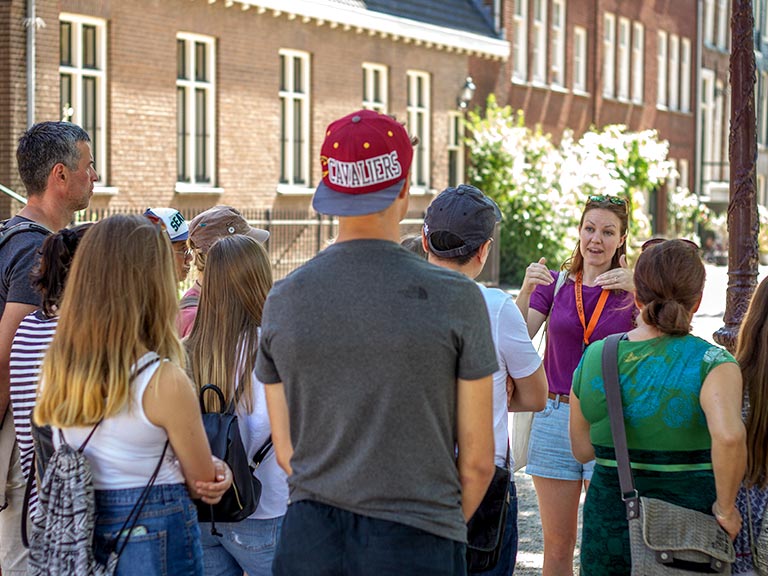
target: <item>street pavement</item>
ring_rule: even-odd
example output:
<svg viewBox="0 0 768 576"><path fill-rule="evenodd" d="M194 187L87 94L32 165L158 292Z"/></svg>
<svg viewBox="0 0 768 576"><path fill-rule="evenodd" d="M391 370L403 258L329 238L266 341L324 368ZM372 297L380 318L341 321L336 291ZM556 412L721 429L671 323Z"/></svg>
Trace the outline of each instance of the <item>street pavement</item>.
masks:
<svg viewBox="0 0 768 576"><path fill-rule="evenodd" d="M530 476L521 471L515 474L519 511L518 518L519 546L515 574L521 576L532 576L541 574L543 563L543 539L536 495ZM712 342L714 332L723 326L723 316L726 304L726 292L728 280L726 267L706 265L707 278L701 305L693 320L693 334ZM760 266L758 282L768 275L768 267ZM574 574L578 574L578 543L574 563ZM581 527L581 509L580 507L579 531Z"/></svg>

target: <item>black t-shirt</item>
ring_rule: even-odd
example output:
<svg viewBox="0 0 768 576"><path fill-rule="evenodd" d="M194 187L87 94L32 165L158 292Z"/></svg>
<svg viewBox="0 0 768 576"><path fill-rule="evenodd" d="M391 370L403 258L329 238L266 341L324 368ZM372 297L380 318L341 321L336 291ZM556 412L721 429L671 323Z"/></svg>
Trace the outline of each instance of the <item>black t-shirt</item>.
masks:
<svg viewBox="0 0 768 576"><path fill-rule="evenodd" d="M7 302L15 302L37 306L41 305L41 294L31 285L30 274L37 265L40 257L39 250L46 236L35 230L29 230L14 233L0 249L0 315L1 317ZM30 222L27 218L15 216L6 223L6 228L24 222Z"/></svg>

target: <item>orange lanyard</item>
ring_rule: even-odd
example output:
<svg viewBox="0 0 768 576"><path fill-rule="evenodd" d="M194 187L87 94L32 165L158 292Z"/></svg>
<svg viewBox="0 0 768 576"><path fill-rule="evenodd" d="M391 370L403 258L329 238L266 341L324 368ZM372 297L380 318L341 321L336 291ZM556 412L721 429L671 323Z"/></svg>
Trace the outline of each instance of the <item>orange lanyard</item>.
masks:
<svg viewBox="0 0 768 576"><path fill-rule="evenodd" d="M597 324L602 313L608 297L609 291L605 289L602 290L594 311L587 326L585 319L585 314L583 302L582 288L583 284L583 275L580 271L576 276L575 285L575 297L577 310L580 321L583 328L583 338L584 346L587 346L590 342L589 340Z"/></svg>

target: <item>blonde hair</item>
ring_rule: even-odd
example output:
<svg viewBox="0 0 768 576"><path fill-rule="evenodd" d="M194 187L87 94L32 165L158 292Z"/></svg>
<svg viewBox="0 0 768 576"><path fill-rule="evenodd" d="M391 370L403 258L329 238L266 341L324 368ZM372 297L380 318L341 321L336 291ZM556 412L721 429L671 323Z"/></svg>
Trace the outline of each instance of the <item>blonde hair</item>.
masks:
<svg viewBox="0 0 768 576"><path fill-rule="evenodd" d="M206 384L216 384L224 394L227 405L235 398L235 384L239 387L239 404L249 413L253 410L252 393L252 374L255 364L258 340L258 330L261 325L263 306L272 284L271 264L267 252L255 239L242 235L234 235L218 240L207 253L206 271L204 275L199 306L191 333L185 341L190 375L199 390ZM207 409L216 410L218 405L210 393L205 400Z"/></svg>
<svg viewBox="0 0 768 576"><path fill-rule="evenodd" d="M56 332L42 367L41 378L43 385L34 413L35 423L60 427L87 426L119 413L129 402L131 367L147 349L175 362L181 362L183 354L174 323L178 308L176 297L174 267L170 241L160 227L142 216L115 215L96 223L83 238L76 253L61 304L61 313Z"/></svg>

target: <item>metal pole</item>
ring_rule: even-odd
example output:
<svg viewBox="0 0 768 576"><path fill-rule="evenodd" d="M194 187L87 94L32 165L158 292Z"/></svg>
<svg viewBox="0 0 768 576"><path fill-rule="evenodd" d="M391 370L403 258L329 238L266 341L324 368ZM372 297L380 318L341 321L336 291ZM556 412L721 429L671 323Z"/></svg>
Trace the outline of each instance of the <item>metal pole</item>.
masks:
<svg viewBox="0 0 768 576"><path fill-rule="evenodd" d="M759 229L755 188L757 152L754 95L756 75L754 47L754 20L751 0L732 0L732 49L730 57L731 117L729 140L730 182L728 216L729 246L729 278L724 321L726 325L714 333L714 340L734 352L741 321L747 310L751 296L757 284L758 247L757 240Z"/></svg>
<svg viewBox="0 0 768 576"><path fill-rule="evenodd" d="M36 75L36 28L37 30L35 0L27 0L27 18L25 23L27 28L26 42L27 52L27 68L26 72L27 86L27 128L31 127L35 122L35 116L36 112L35 107Z"/></svg>

